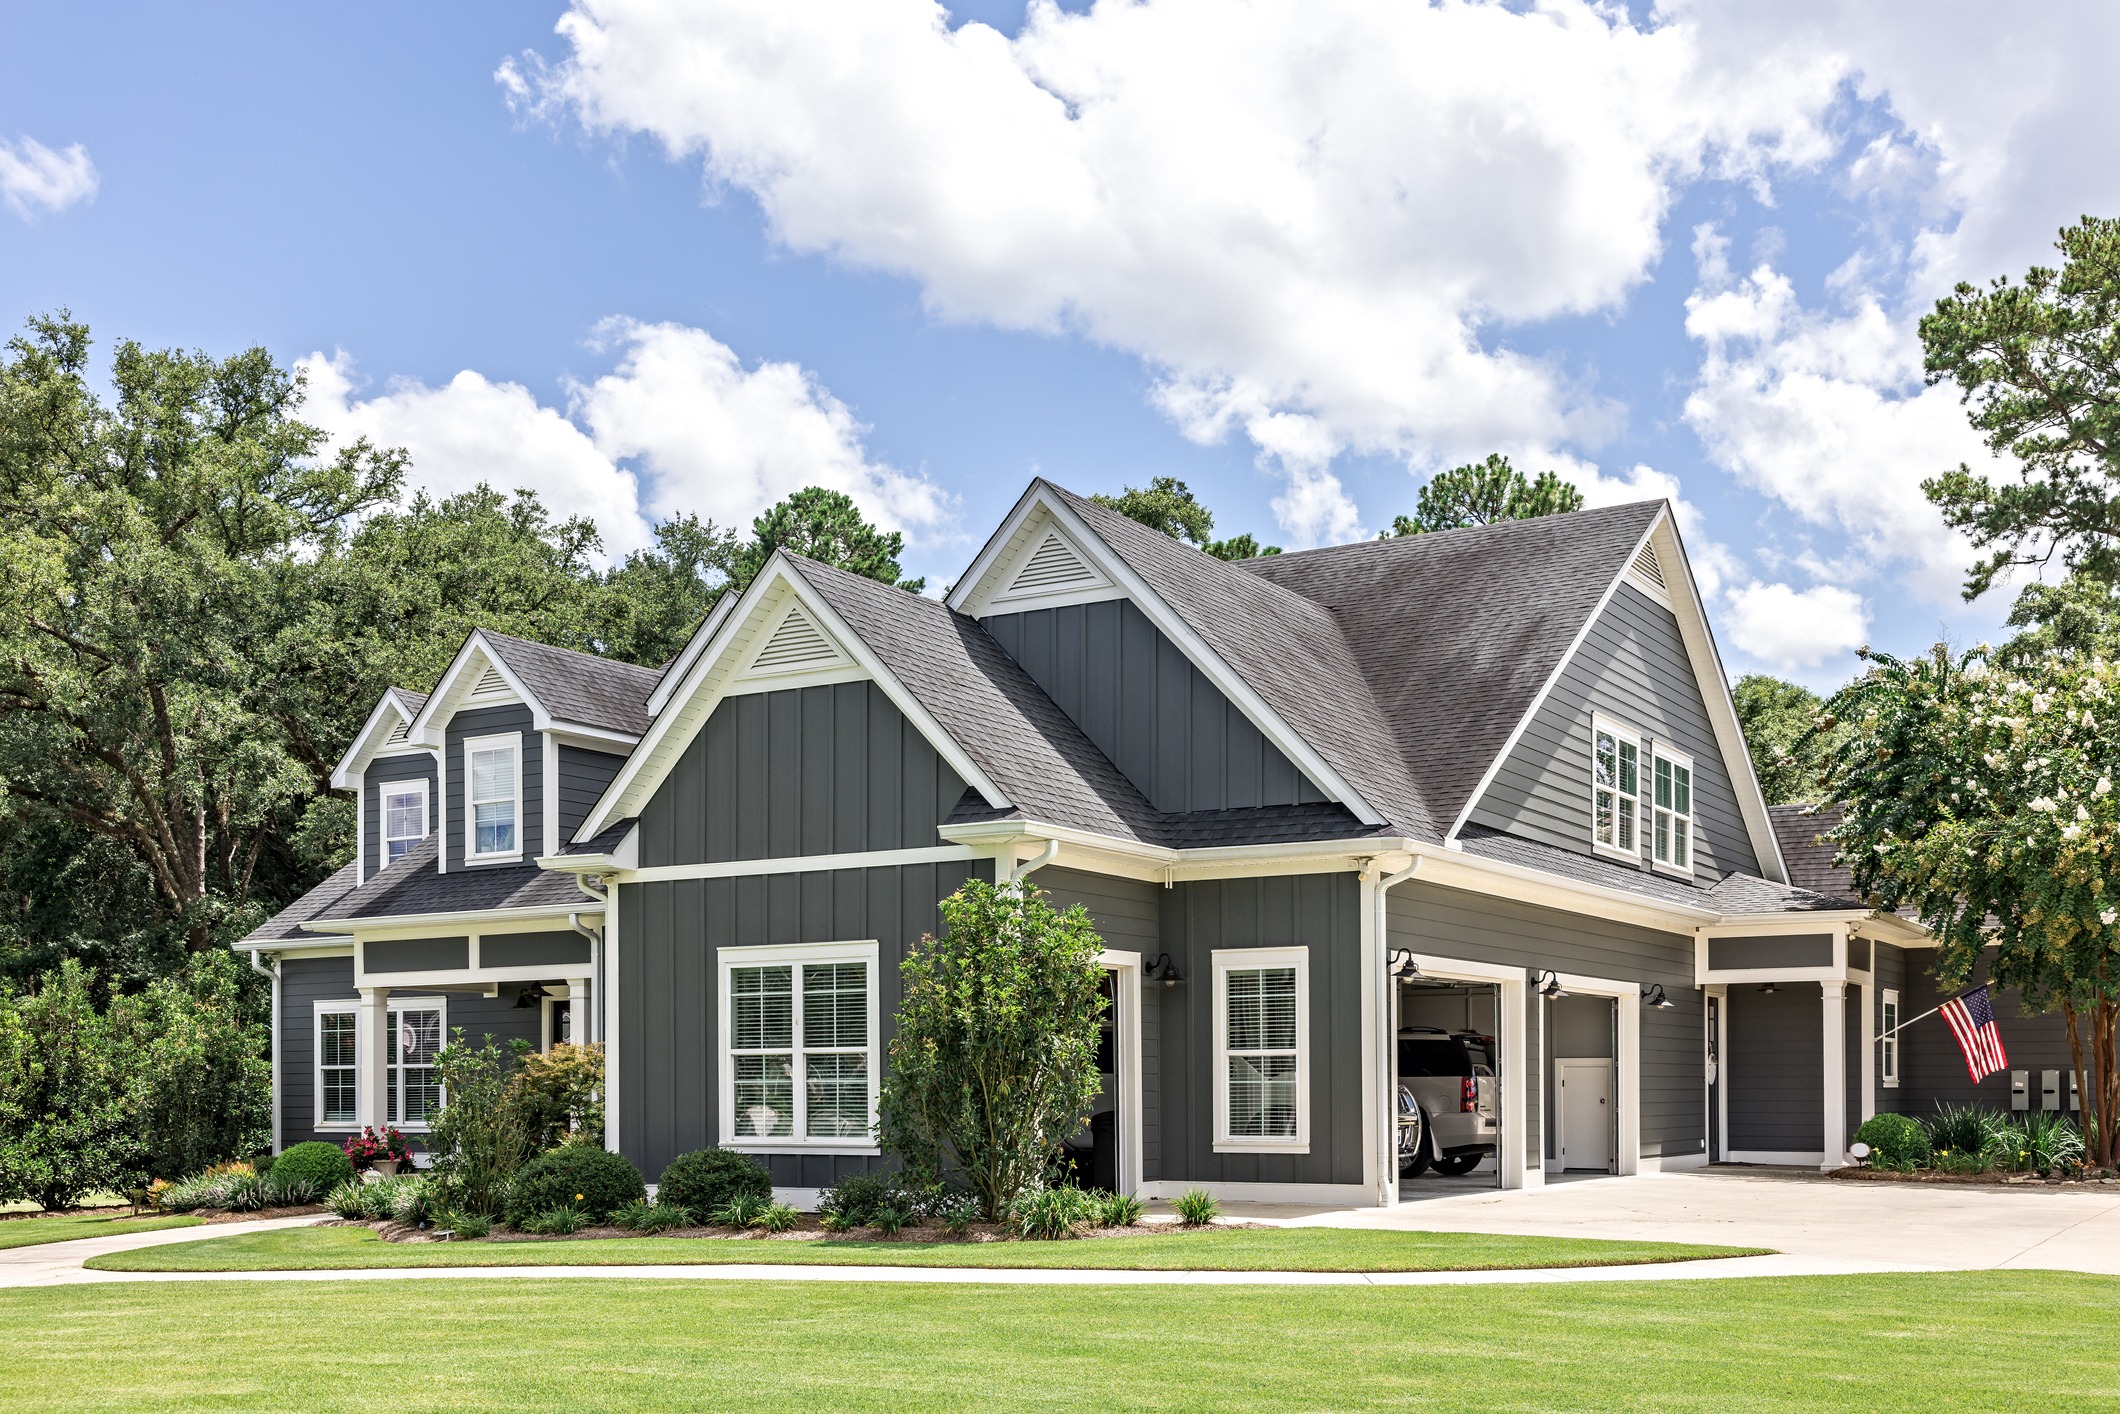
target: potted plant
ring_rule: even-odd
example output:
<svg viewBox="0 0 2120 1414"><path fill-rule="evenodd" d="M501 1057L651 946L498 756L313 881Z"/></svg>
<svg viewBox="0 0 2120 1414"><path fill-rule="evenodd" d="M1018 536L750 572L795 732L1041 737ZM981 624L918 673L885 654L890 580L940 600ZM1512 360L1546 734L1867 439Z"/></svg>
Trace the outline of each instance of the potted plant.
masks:
<svg viewBox="0 0 2120 1414"><path fill-rule="evenodd" d="M344 1152L356 1168L370 1167L383 1176L394 1176L401 1167L410 1164L411 1154L409 1143L401 1131L391 1125L379 1129L366 1126L359 1135L350 1137L344 1143Z"/></svg>

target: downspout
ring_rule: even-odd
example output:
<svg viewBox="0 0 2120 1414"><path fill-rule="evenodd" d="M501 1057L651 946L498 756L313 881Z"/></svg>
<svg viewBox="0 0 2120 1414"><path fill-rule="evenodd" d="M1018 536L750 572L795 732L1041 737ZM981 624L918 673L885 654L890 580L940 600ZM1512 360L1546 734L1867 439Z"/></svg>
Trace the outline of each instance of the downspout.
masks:
<svg viewBox="0 0 2120 1414"><path fill-rule="evenodd" d="M270 1069L271 1143L274 1155L282 1151L282 1020L280 959L276 953L269 969L261 964L259 950L250 951L250 962L253 970L269 975L271 984Z"/></svg>
<svg viewBox="0 0 2120 1414"><path fill-rule="evenodd" d="M1390 970L1386 899L1390 889L1418 874L1422 860L1415 854L1405 869L1378 879L1374 892L1374 929L1381 972L1376 1020L1383 1119L1379 1129L1378 1180L1377 1197L1379 1207L1386 1206L1395 1193L1397 1176L1396 1161L1397 1100L1393 981Z"/></svg>
<svg viewBox="0 0 2120 1414"><path fill-rule="evenodd" d="M602 1007L604 984L603 927L590 928L582 922L580 912L569 912L569 926L589 940L591 948L590 981L592 995L582 1017L583 1039L590 1043L601 1043L604 1038ZM608 890L600 891L589 883L587 876L576 874L574 878L578 889L589 898L605 906L607 918L611 904Z"/></svg>
<svg viewBox="0 0 2120 1414"><path fill-rule="evenodd" d="M1047 839L1039 854L1028 860L1014 864L1008 872L1008 877L1000 881L1004 883L1019 881L1034 871L1052 863L1057 856L1060 846L1058 838Z"/></svg>

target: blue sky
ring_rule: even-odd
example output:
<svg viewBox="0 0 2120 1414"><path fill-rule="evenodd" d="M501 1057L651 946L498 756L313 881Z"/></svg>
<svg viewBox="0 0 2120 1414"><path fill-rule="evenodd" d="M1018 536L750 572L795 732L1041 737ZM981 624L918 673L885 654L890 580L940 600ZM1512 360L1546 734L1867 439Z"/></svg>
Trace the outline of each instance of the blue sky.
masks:
<svg viewBox="0 0 2120 1414"><path fill-rule="evenodd" d="M583 0L578 4L9 8L0 23L0 312L9 323L64 305L109 339L230 351L255 343L309 368L318 421L409 447L428 485L532 484L555 510L595 514L618 550L678 508L736 521L808 480L843 486L912 539L911 569L946 582L1033 473L1088 492L1177 474L1216 511L1218 528L1297 546L1388 525L1434 469L1499 448L1528 470L1555 465L1604 500L1675 495L1729 663L1831 685L1863 641L1900 649L1993 633L2007 602L1956 602L1965 555L1919 498L1918 479L1979 452L1946 389L1922 392L1912 321L1952 280L2021 272L2078 213L2114 211L2116 115L2094 56L2112 53L2110 10L2084 5L2080 23L2007 24L2009 6L1939 5L1914 22L1831 5L1638 7L1171 3L1060 12L992 2L935 13L905 0L819 5Z"/></svg>

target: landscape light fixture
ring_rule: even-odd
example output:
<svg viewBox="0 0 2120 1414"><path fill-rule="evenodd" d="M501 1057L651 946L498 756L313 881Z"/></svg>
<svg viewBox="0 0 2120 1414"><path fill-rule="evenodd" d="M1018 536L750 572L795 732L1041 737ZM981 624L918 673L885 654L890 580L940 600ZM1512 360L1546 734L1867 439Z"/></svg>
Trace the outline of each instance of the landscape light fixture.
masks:
<svg viewBox="0 0 2120 1414"><path fill-rule="evenodd" d="M1392 949L1387 952L1387 965L1389 974L1396 977L1409 978L1416 978L1423 975L1410 949Z"/></svg>
<svg viewBox="0 0 2120 1414"><path fill-rule="evenodd" d="M1146 965L1145 972L1146 980L1159 981L1166 987L1173 987L1181 983L1184 978L1168 952L1163 952Z"/></svg>
<svg viewBox="0 0 2120 1414"><path fill-rule="evenodd" d="M1642 997L1644 1005L1653 1009L1672 1009L1675 1005L1666 995L1662 983L1654 983L1644 990Z"/></svg>

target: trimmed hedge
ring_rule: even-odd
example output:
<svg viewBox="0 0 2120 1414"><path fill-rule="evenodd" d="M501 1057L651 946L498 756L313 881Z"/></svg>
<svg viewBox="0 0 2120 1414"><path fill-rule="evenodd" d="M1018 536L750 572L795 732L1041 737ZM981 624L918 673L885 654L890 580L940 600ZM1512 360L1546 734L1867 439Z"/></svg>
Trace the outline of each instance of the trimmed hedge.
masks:
<svg viewBox="0 0 2120 1414"><path fill-rule="evenodd" d="M759 1161L748 1155L711 1147L677 1156L665 1169L658 1183L657 1202L681 1206L702 1218L742 1195L770 1201L773 1185L768 1171Z"/></svg>
<svg viewBox="0 0 2120 1414"><path fill-rule="evenodd" d="M323 1141L307 1141L290 1147L273 1160L269 1171L275 1184L286 1187L305 1182L319 1200L342 1183L350 1181L356 1176L353 1165L339 1146Z"/></svg>
<svg viewBox="0 0 2120 1414"><path fill-rule="evenodd" d="M584 1145L566 1146L538 1155L522 1167L513 1178L507 1208L508 1222L521 1230L530 1221L557 1208L571 1207L581 1211L590 1222L600 1223L631 1201L646 1198L645 1184L637 1169L622 1155Z"/></svg>
<svg viewBox="0 0 2120 1414"><path fill-rule="evenodd" d="M1929 1135L1920 1123L1906 1115L1885 1112L1874 1115L1862 1124L1854 1136L1856 1141L1869 1145L1876 1160L1887 1167L1915 1163L1929 1156L1931 1147Z"/></svg>

